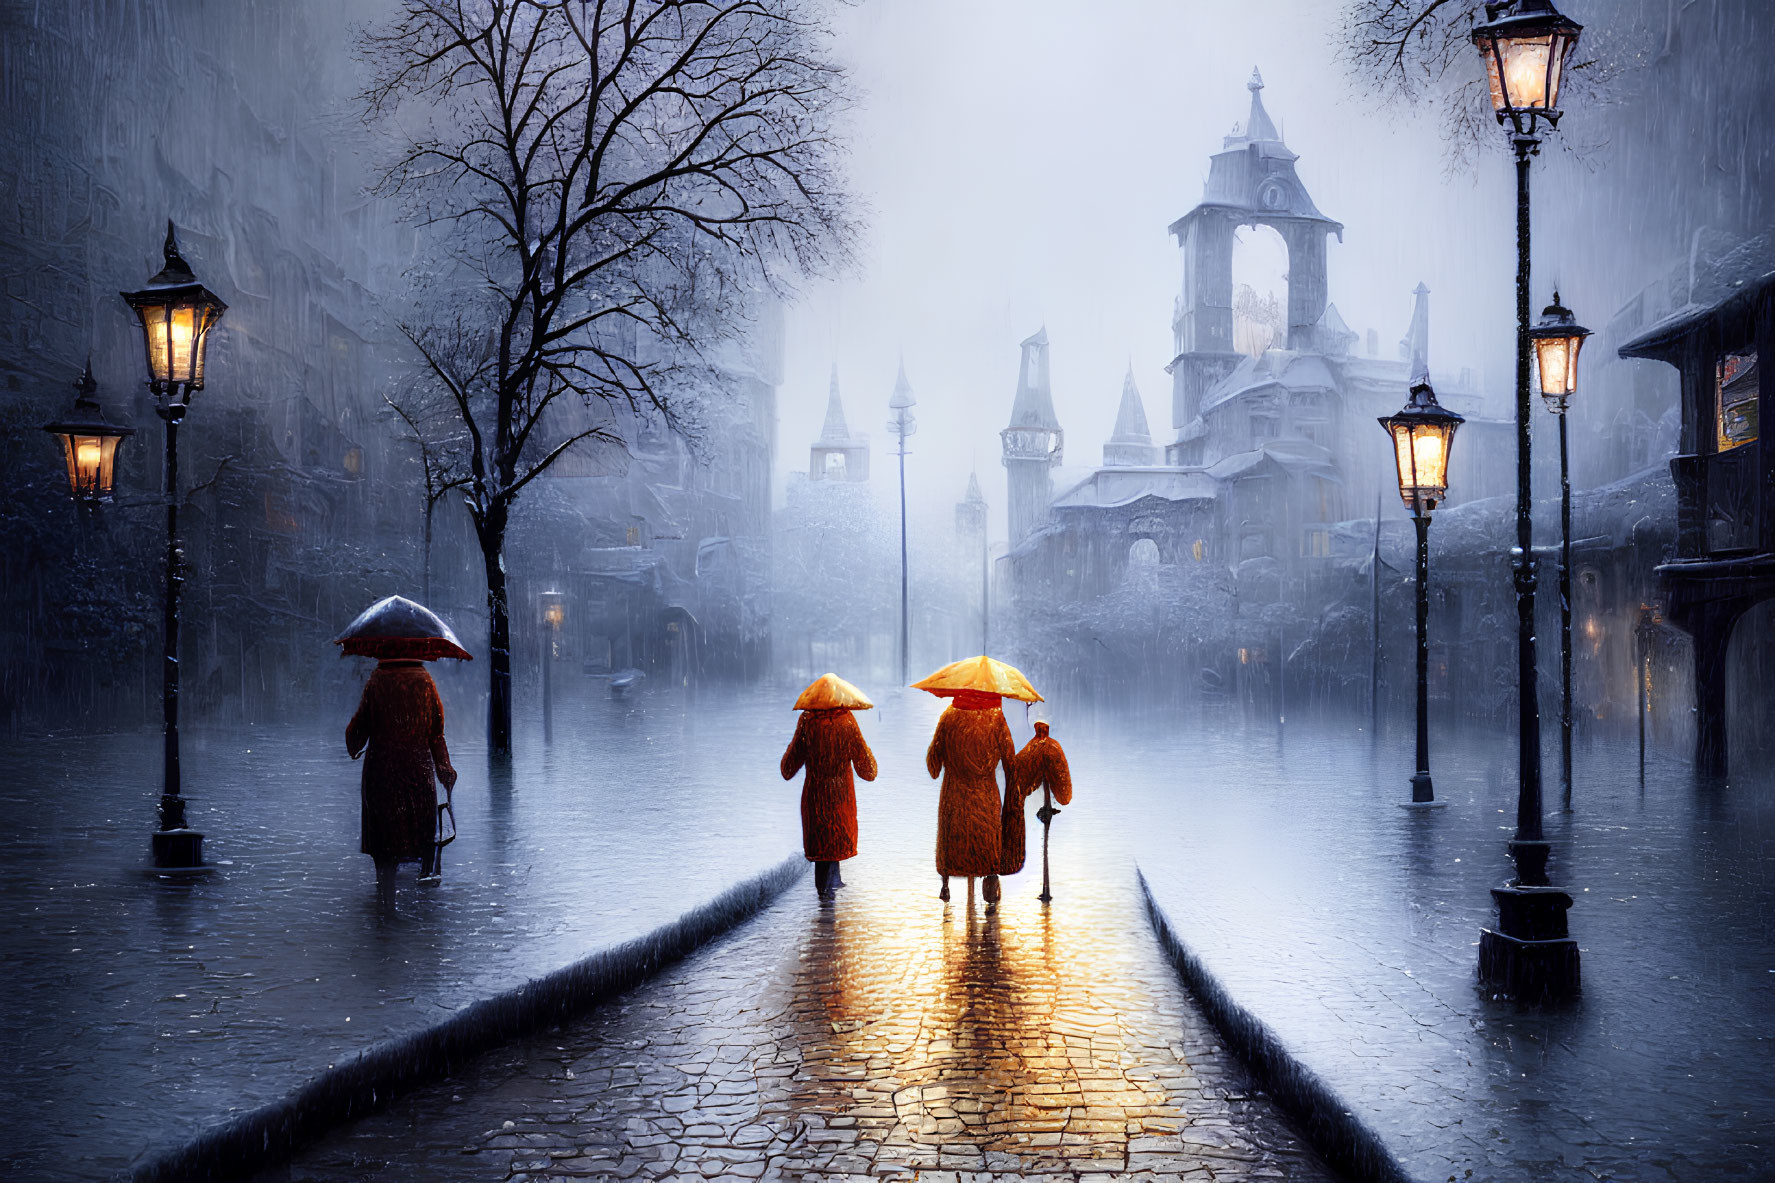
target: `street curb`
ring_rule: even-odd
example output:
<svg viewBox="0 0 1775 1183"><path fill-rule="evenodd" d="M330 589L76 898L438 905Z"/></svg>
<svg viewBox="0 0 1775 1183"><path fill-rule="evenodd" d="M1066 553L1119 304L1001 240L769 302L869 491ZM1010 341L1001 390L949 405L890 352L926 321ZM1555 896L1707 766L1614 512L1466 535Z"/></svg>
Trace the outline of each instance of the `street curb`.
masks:
<svg viewBox="0 0 1775 1183"><path fill-rule="evenodd" d="M240 1115L134 1167L128 1177L136 1183L213 1183L245 1176L289 1157L295 1150L334 1126L377 1110L403 1092L444 1075L498 1044L561 1022L642 982L763 910L806 872L808 862L798 854L641 937L594 953L577 962L470 1005L434 1026L376 1044L276 1101Z"/></svg>
<svg viewBox="0 0 1775 1183"><path fill-rule="evenodd" d="M1300 1129L1308 1142L1332 1168L1354 1183L1413 1183L1412 1178L1373 1130L1358 1118L1319 1075L1289 1053L1281 1039L1252 1013L1237 1003L1201 960L1182 942L1158 903L1145 876L1135 868L1151 924L1163 950L1226 1044L1247 1064L1256 1079Z"/></svg>

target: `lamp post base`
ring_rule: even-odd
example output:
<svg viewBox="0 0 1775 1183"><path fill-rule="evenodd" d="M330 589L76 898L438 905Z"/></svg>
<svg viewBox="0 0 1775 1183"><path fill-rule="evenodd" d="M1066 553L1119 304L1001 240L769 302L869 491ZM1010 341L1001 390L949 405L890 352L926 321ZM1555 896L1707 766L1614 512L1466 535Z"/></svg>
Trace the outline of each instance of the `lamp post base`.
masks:
<svg viewBox="0 0 1775 1183"><path fill-rule="evenodd" d="M1523 940L1482 928L1479 956L1479 976L1481 983L1498 994L1522 1001L1546 1001L1567 999L1580 995L1580 954L1575 940L1568 937L1549 940Z"/></svg>
<svg viewBox="0 0 1775 1183"><path fill-rule="evenodd" d="M1482 929L1478 965L1479 980L1489 989L1522 1001L1537 1001L1569 998L1581 992L1580 956L1576 941L1569 937L1566 914L1574 900L1560 886L1524 885L1519 882L1492 889L1499 916L1497 930Z"/></svg>
<svg viewBox="0 0 1775 1183"><path fill-rule="evenodd" d="M202 856L202 843L204 835L200 832L184 828L155 831L152 835L152 854L155 868L163 870L196 870L204 867Z"/></svg>

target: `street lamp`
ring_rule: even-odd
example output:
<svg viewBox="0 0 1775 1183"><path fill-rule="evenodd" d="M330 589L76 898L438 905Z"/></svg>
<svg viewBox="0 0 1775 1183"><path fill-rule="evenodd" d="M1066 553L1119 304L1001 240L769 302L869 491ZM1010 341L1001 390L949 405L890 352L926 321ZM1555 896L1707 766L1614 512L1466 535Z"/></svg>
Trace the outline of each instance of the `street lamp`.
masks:
<svg viewBox="0 0 1775 1183"><path fill-rule="evenodd" d="M552 668L557 655L559 634L565 619L565 597L559 590L547 590L539 593L540 615L541 623L546 631L543 658L543 706L545 741L552 740Z"/></svg>
<svg viewBox="0 0 1775 1183"><path fill-rule="evenodd" d="M1578 992L1579 952L1567 929L1566 912L1573 900L1563 890L1549 885L1546 869L1550 847L1543 837L1540 742L1535 631L1535 572L1533 555L1530 425L1530 158L1538 152L1540 120L1555 128L1561 114L1558 105L1560 83L1582 28L1558 12L1549 0L1512 0L1486 6L1487 20L1474 27L1472 38L1485 63L1495 115L1501 125L1507 124L1517 166L1516 393L1517 480L1516 544L1512 566L1518 618L1519 793L1515 836L1508 846L1517 872L1512 884L1492 890L1499 912L1498 930L1481 929L1479 978L1502 992L1518 996L1562 996Z"/></svg>
<svg viewBox="0 0 1775 1183"><path fill-rule="evenodd" d="M916 421L910 408L916 404L901 358L895 388L890 400L890 418L886 429L898 439L901 534L901 606L899 660L899 683L905 685L909 678L909 619L907 527L905 461L908 437L916 432Z"/></svg>
<svg viewBox="0 0 1775 1183"><path fill-rule="evenodd" d="M980 602L981 622L981 653L989 652L990 568L988 544L988 508L980 488L976 473L971 473L965 499L956 506L956 521L958 533L964 541L978 536L980 546L981 580Z"/></svg>
<svg viewBox="0 0 1775 1183"><path fill-rule="evenodd" d="M78 393L72 412L62 420L45 425L44 430L58 437L63 445L71 494L77 502L87 505L110 501L113 495L115 452L122 439L134 433L134 429L109 422L94 396L97 390L89 359L82 376L74 385Z"/></svg>
<svg viewBox="0 0 1775 1183"><path fill-rule="evenodd" d="M1412 386L1407 403L1398 413L1377 420L1393 441L1399 493L1415 524L1417 545L1416 588L1417 662L1416 771L1411 779L1413 806L1434 804L1433 784L1429 768L1427 705L1428 648L1427 637L1428 595L1428 557L1427 534L1433 510L1445 499L1449 455L1455 433L1464 417L1439 406L1427 374Z"/></svg>
<svg viewBox="0 0 1775 1183"><path fill-rule="evenodd" d="M1499 123L1510 122L1516 134L1533 136L1539 119L1545 119L1550 127L1556 127L1561 114L1557 101L1567 61L1583 28L1557 11L1551 0L1512 0L1506 3L1486 3L1488 21L1476 25L1471 38L1480 51L1486 67L1491 100Z"/></svg>
<svg viewBox="0 0 1775 1183"><path fill-rule="evenodd" d="M178 527L178 464L177 431L194 391L202 389L208 337L227 306L199 282L179 252L173 223L169 220L164 248L164 267L139 291L119 293L137 314L142 329L149 375L148 384L157 401L156 411L166 424L165 490L167 514L166 588L164 608L163 705L164 724L164 779L159 811L160 829L153 834L153 858L158 868L201 868L203 835L187 827L181 788L178 721L180 674L178 651L180 593L184 580L184 559Z"/></svg>
<svg viewBox="0 0 1775 1183"><path fill-rule="evenodd" d="M1571 311L1561 305L1557 289L1550 304L1529 334L1537 356L1541 392L1547 407L1558 419L1561 497L1561 547L1558 577L1561 612L1561 760L1563 808L1569 812L1572 807L1572 614L1570 580L1571 558L1571 500L1567 438L1567 399L1576 392L1579 350L1591 331L1578 325Z"/></svg>

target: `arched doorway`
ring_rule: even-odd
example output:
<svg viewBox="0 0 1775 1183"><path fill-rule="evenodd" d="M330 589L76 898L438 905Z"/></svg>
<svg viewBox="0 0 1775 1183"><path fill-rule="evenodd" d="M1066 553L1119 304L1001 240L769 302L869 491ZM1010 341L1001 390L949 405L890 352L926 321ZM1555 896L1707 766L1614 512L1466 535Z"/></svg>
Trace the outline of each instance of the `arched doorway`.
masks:
<svg viewBox="0 0 1775 1183"><path fill-rule="evenodd" d="M1289 259L1287 244L1280 233L1269 225L1253 224L1236 228L1232 254L1233 347L1236 352L1256 358L1268 348L1284 348L1288 345Z"/></svg>
<svg viewBox="0 0 1775 1183"><path fill-rule="evenodd" d="M1729 769L1735 774L1767 766L1775 755L1775 697L1768 694L1768 687L1775 682L1775 599L1758 604L1744 613L1733 628L1726 663L1726 727Z"/></svg>

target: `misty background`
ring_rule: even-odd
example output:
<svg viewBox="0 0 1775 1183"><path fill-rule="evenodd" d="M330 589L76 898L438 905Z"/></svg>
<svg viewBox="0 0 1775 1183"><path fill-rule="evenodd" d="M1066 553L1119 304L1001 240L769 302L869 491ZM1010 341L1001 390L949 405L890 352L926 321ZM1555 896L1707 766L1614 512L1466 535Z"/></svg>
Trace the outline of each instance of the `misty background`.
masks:
<svg viewBox="0 0 1775 1183"><path fill-rule="evenodd" d="M577 579L577 632L564 658L575 671L750 677L863 658L879 677L897 625L897 490L886 406L903 361L919 426L906 461L916 662L945 660L976 648L979 580L953 515L977 474L995 568L1008 540L1000 435L1017 389L1020 341L1047 327L1053 400L1069 466L1096 467L1130 369L1158 447L1172 440L1171 320L1183 266L1168 226L1201 201L1209 158L1250 111L1252 75L1317 207L1345 228L1328 246L1329 295L1363 355L1397 362L1420 282L1429 288L1429 364L1472 394L1468 412L1500 424L1510 415L1514 252L1511 166L1501 133L1467 109L1477 58L1400 94L1351 56L1346 6L1300 2L1039 4L869 0L823 10L855 100L837 123L860 233L850 266L801 279L781 302L761 300L705 438L691 447L637 420L619 448L588 449L518 499L509 549L519 696L535 694L536 594ZM427 244L396 202L369 193L391 129L365 120L357 37L393 7L336 0L52 5L0 4L4 254L9 314L0 371L5 400L7 653L0 697L9 729L126 724L152 716L157 679L159 427L142 384L139 337L117 292L142 284L171 215L194 268L229 304L184 435L188 504L187 694L198 717L260 717L313 695L349 695L362 673L333 659L326 641L370 599L423 586L423 484L415 447L383 403L416 367L394 322L426 278ZM1652 493L1601 494L1578 514L1663 524L1633 537L1635 575L1608 594L1615 617L1639 611L1670 526L1658 474L1675 445L1675 371L1611 356L1625 336L1684 300L1714 259L1767 228L1767 71L1719 67L1775 32L1775 14L1752 0L1571 1L1569 13L1588 27L1561 126L1535 164L1535 309L1555 287L1595 337L1572 418L1574 482L1585 491L1651 472ZM1297 655L1327 702L1368 679L1367 568L1349 554L1331 584L1296 587L1285 627L1335 640ZM119 452L117 504L77 514L42 424L61 411L89 354L104 406L139 431ZM822 429L834 371L850 433L869 437L871 480L815 529L796 514L796 482ZM472 644L486 640L481 562L459 501L438 500L433 600ZM1439 572L1503 595L1504 506L1491 503L1435 532ZM867 644L786 651L782 634L817 605L861 600L865 619L827 622ZM1014 628L1045 606L994 600L1006 652L1053 666L1094 661ZM1598 699L1621 700L1631 628L1598 615L1615 665L1592 653ZM1463 447L1488 467L1449 492L1451 512L1509 484L1508 459L1480 450L1478 426ZM1397 531L1383 540L1387 632L1403 629L1409 562ZM1234 660L1231 634L1166 658L1165 676L1193 688L1197 669ZM1261 241L1235 258L1235 281L1275 291L1287 265ZM1537 497L1557 493L1552 419L1535 408ZM1391 483L1379 428L1365 451L1338 458L1367 488ZM793 568L787 559L821 551L820 530L857 544L846 569ZM1669 635L1672 743L1681 743L1686 650ZM444 669L446 693L472 704L483 670ZM1166 590L1152 594L1211 635L1218 623ZM1458 638L1465 609L1439 598L1437 634ZM1537 537L1555 538L1557 515L1538 509ZM1382 518L1404 527L1397 497L1382 497ZM1504 687L1474 713L1503 710Z"/></svg>

